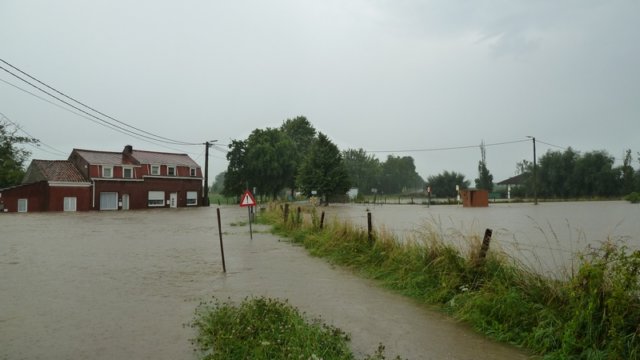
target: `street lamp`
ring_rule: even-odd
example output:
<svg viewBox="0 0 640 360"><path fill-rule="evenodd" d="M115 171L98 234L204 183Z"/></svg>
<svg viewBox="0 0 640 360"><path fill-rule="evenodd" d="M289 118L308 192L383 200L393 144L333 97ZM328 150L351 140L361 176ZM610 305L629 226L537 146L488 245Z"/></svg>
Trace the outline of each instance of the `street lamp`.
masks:
<svg viewBox="0 0 640 360"><path fill-rule="evenodd" d="M209 193L208 177L209 171L209 148L215 144L212 144L218 141L216 140L209 140L204 143L205 147L205 156L204 185L204 189L202 197L202 206L210 206Z"/></svg>
<svg viewBox="0 0 640 360"><path fill-rule="evenodd" d="M534 199L534 205L538 205L537 188L537 174L536 153L536 138L533 136L527 136L527 138L531 138L532 139L533 147L533 179Z"/></svg>

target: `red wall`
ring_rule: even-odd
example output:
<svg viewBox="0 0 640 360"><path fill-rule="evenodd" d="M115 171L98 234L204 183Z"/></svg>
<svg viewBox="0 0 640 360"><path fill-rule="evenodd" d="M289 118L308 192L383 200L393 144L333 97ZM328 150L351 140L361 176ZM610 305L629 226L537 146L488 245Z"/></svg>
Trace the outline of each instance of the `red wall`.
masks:
<svg viewBox="0 0 640 360"><path fill-rule="evenodd" d="M107 181L95 180L95 210L99 210L100 206L100 192L117 192L119 201L121 201L123 194L129 194L130 209L144 209L148 208L148 191L165 191L165 204L163 207L168 207L166 200L169 200L170 193L174 192L178 193L178 198L177 207L186 207L186 195L187 191L196 191L198 194L198 205L201 205L202 184L200 179L176 179L154 178L145 178L144 182L138 181ZM159 206L150 208L161 208Z"/></svg>
<svg viewBox="0 0 640 360"><path fill-rule="evenodd" d="M77 197L77 211L85 211L90 209L91 187L50 187L46 181L43 181L35 183L22 185L2 191L2 195L0 201L8 212L17 212L18 208L18 199L25 198L28 200L28 212L53 211L64 211L64 197Z"/></svg>

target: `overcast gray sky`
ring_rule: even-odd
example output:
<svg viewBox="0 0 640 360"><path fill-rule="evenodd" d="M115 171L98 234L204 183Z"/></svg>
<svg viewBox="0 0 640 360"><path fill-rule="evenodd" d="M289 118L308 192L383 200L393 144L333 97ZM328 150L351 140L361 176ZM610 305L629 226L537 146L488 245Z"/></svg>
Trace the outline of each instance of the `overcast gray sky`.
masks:
<svg viewBox="0 0 640 360"><path fill-rule="evenodd" d="M480 148L439 151L408 151L520 141L531 135L546 143L582 151L605 150L620 160L625 149L640 151L640 0L469 1L465 0L358 0L120 1L62 1L0 0L0 58L50 85L123 122L169 138L198 143L213 139L227 145L230 139L245 139L254 128L278 127L285 119L304 114L318 130L327 134L341 149L362 148L373 153L383 161L389 154L414 157L418 173L425 178L446 170L462 172L471 180L476 177ZM65 155L57 155L51 148L32 149L34 159L64 159L73 148L119 151L128 143L139 149L187 152L204 165L204 146L162 146L135 139L95 124L11 86L6 81L56 102L0 69L0 112L37 138ZM486 148L488 166L497 182L513 175L518 161L532 158L531 140ZM211 177L227 168L223 151L212 151ZM557 148L538 142L538 156Z"/></svg>

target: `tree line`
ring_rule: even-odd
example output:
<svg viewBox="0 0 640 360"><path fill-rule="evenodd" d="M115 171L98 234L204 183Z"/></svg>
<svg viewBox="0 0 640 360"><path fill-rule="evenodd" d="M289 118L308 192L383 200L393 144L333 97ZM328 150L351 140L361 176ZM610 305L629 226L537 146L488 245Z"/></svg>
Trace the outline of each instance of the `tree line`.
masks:
<svg viewBox="0 0 640 360"><path fill-rule="evenodd" d="M633 192L640 192L640 172L632 167L633 160L632 152L629 148L625 153L622 166L614 166L615 158L603 150L586 152L582 154L569 147L563 151L548 151L538 161L534 177L533 164L525 160L517 164L517 173L522 175L522 184L514 189L514 195L524 197L531 196L535 189L540 197L565 199L572 198L592 198L599 197L612 198L627 195ZM636 161L640 162L640 152Z"/></svg>

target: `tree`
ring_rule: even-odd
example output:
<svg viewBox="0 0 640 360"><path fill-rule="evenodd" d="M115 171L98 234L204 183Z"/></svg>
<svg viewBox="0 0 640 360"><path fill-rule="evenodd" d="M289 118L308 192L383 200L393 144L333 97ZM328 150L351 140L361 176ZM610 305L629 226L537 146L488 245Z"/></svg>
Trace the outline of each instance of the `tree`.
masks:
<svg viewBox="0 0 640 360"><path fill-rule="evenodd" d="M256 187L261 194L267 194L275 198L281 190L290 184L295 175L297 167L294 159L295 149L292 140L278 129L270 128L264 130L258 129L254 130L247 140L246 145L245 164L247 177L250 187Z"/></svg>
<svg viewBox="0 0 640 360"><path fill-rule="evenodd" d="M226 172L223 171L217 175L216 176L214 182L211 187L211 192L216 193L222 193L224 188L224 183Z"/></svg>
<svg viewBox="0 0 640 360"><path fill-rule="evenodd" d="M457 196L456 185L458 185L461 189L465 189L469 187L469 181L465 180L465 176L462 174L454 172L445 171L441 174L428 177L427 182L431 188L434 196L451 198Z"/></svg>
<svg viewBox="0 0 640 360"><path fill-rule="evenodd" d="M232 140L228 147L229 147L226 157L229 162L224 180L223 194L226 196L239 196L247 186L246 183L248 180L248 175L246 167L246 151L247 145L245 141L236 140Z"/></svg>
<svg viewBox="0 0 640 360"><path fill-rule="evenodd" d="M25 173L24 167L25 163L30 156L30 152L16 146L20 144L37 144L39 140L29 137L17 136L17 127L11 123L4 120L4 115L0 119L0 188L3 188L20 184Z"/></svg>
<svg viewBox="0 0 640 360"><path fill-rule="evenodd" d="M631 166L632 160L631 150L629 148L625 153L622 166L620 169L621 180L622 186L622 194L627 195L634 191L635 176L633 167Z"/></svg>
<svg viewBox="0 0 640 360"><path fill-rule="evenodd" d="M380 183L381 190L388 194L400 193L408 189L420 189L424 186L424 181L417 173L415 169L414 159L410 156L400 157L389 155L386 160L382 165L382 173Z"/></svg>
<svg viewBox="0 0 640 360"><path fill-rule="evenodd" d="M324 200L325 205L328 205L330 195L343 194L349 189L349 178L340 152L336 145L331 142L326 135L319 133L317 140L313 143L308 153L301 166L298 177L298 182L301 188L302 192L308 196L312 195L312 191L317 191L318 196Z"/></svg>
<svg viewBox="0 0 640 360"><path fill-rule="evenodd" d="M361 149L349 149L343 152L343 157L345 165L350 181L351 185L357 187L362 194L370 194L373 188L378 188L381 174L382 172L382 166L379 160L375 157L366 153L366 151L360 148Z"/></svg>
<svg viewBox="0 0 640 360"><path fill-rule="evenodd" d="M290 156L294 168L298 169L307 155L316 135L316 130L304 116L298 116L298 117L284 121L280 129L292 142L294 150ZM296 184L296 175L294 171L285 181L291 190L291 194L293 195Z"/></svg>
<svg viewBox="0 0 640 360"><path fill-rule="evenodd" d="M481 152L481 159L479 162L478 169L479 177L475 179L476 188L486 190L490 192L493 190L493 175L489 171L486 165L486 151L485 146L483 141L480 146Z"/></svg>

